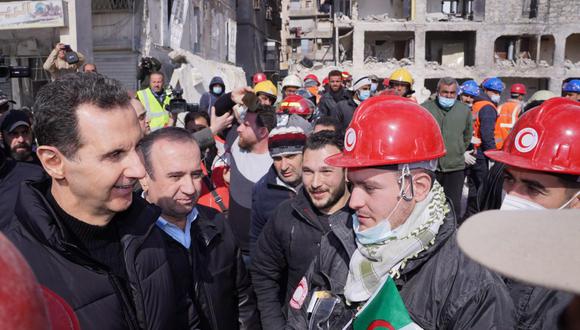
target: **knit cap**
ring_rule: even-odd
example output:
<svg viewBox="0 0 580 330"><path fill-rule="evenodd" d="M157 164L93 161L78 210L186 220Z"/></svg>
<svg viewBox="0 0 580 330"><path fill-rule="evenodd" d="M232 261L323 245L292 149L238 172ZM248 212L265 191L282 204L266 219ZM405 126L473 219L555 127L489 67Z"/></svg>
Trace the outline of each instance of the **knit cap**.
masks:
<svg viewBox="0 0 580 330"><path fill-rule="evenodd" d="M300 127L290 126L281 126L273 129L270 133L268 143L269 150L271 157L302 153L306 140L306 135Z"/></svg>

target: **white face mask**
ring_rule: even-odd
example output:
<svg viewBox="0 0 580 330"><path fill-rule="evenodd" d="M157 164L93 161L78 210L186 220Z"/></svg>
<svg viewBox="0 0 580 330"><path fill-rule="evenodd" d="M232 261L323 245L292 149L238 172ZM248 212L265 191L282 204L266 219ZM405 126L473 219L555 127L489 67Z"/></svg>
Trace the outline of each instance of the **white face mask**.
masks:
<svg viewBox="0 0 580 330"><path fill-rule="evenodd" d="M500 208L500 210L545 210L546 208L541 205L536 203L513 195L507 194L504 199ZM578 196L580 194L580 190L571 198L568 201L558 208L560 210L567 208Z"/></svg>
<svg viewBox="0 0 580 330"><path fill-rule="evenodd" d="M490 97L493 102L497 104L499 104L501 96L496 94L495 94Z"/></svg>
<svg viewBox="0 0 580 330"><path fill-rule="evenodd" d="M531 201L513 195L507 194L504 199L500 208L500 210L543 210L546 208L541 205Z"/></svg>

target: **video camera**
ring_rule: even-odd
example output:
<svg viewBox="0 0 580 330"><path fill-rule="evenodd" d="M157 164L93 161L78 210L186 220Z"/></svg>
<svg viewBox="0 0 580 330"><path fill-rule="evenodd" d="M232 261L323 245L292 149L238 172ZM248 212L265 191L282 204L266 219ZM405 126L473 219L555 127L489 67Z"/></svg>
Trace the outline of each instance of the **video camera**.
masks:
<svg viewBox="0 0 580 330"><path fill-rule="evenodd" d="M77 53L73 51L70 45L64 45L63 49L65 53L65 61L69 64L75 64L79 62L80 60Z"/></svg>
<svg viewBox="0 0 580 330"><path fill-rule="evenodd" d="M172 92L172 98L169 103L166 107L165 110L173 114L178 114L184 112L199 112L199 104L195 103L188 103L183 97L183 89L179 87L171 88Z"/></svg>

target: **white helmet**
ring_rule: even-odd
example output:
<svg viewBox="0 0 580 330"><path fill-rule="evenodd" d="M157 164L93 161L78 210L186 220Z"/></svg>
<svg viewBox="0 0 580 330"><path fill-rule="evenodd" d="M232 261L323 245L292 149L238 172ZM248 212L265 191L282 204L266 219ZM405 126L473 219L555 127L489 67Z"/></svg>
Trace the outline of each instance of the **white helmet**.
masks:
<svg viewBox="0 0 580 330"><path fill-rule="evenodd" d="M283 89L287 87L292 87L301 88L303 87L303 83L301 79L298 76L294 75L289 75L283 79L282 85L282 89Z"/></svg>

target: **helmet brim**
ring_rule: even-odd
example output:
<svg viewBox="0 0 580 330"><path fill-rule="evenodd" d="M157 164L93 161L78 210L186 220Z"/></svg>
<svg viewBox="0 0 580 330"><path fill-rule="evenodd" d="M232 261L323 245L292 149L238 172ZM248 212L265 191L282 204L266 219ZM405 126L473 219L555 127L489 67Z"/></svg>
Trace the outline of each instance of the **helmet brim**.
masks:
<svg viewBox="0 0 580 330"><path fill-rule="evenodd" d="M441 153L428 158L417 157L413 159L409 159L403 163L399 158L390 160L386 158L382 159L364 159L347 156L343 153L336 154L328 157L324 161L329 165L338 167L349 168L357 168L372 167L388 165L396 165L400 164L409 163L407 164L437 159L443 157L446 153L445 151L441 152Z"/></svg>
<svg viewBox="0 0 580 330"><path fill-rule="evenodd" d="M495 161L502 163L506 165L529 170L535 171L557 173L561 174L580 175L580 167L575 169L567 168L560 166L549 166L536 162L532 162L527 158L516 156L502 150L490 150L485 152L484 152L486 156Z"/></svg>

